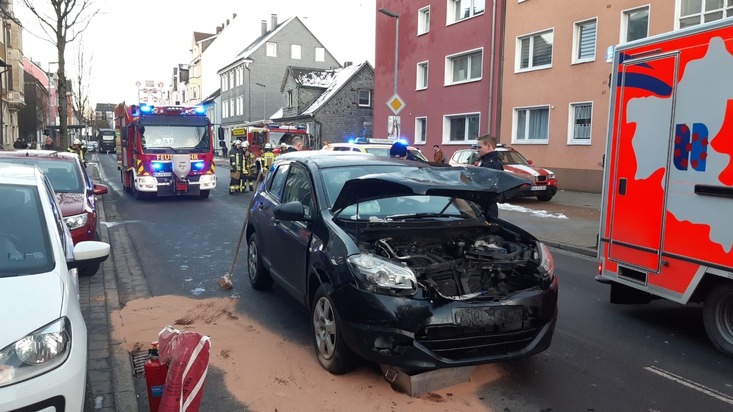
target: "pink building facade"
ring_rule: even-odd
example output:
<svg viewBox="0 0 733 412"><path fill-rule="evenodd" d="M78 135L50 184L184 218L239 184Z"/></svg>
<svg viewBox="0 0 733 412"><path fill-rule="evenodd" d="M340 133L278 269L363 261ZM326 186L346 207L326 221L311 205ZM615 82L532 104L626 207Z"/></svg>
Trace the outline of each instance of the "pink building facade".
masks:
<svg viewBox="0 0 733 412"><path fill-rule="evenodd" d="M387 103L394 94L394 77L395 32L399 18L397 94L405 105L398 113L399 136L419 148L430 158L433 151L432 145L440 145L448 158L455 150L470 147L480 135L488 133L496 134L499 129L499 107L503 8L503 2L487 0L377 0L377 10L384 8L383 12L377 11L376 26L375 84L374 99L374 137L389 137L395 123L394 114Z"/></svg>

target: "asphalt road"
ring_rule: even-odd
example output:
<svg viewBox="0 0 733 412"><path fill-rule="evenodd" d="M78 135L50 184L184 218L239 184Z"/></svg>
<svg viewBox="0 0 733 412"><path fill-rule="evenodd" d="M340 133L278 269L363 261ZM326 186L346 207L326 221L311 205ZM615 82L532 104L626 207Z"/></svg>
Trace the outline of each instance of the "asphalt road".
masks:
<svg viewBox="0 0 733 412"><path fill-rule="evenodd" d="M542 354L520 361L484 366L499 371L501 378L480 388L478 395L490 409L501 411L733 411L733 360L715 351L707 340L701 321L701 307L683 307L673 303L660 301L638 306L616 306L608 303L608 287L592 280L598 268L595 259L556 250L555 264L560 283L559 319L552 346ZM233 278L238 285L233 291L222 291L216 284L217 279L228 272L251 194L227 195L228 169L218 168L218 186L209 199L171 198L139 202L122 191L113 155L98 155L110 193L102 200L116 211L116 221L107 224L125 224L152 296L175 295L204 298L238 296L238 308L290 341L309 346L308 314L276 286L271 293L258 293L249 288L245 271L246 246L242 245ZM203 410L244 410L244 406L230 399L219 384L221 378L214 369L207 383Z"/></svg>

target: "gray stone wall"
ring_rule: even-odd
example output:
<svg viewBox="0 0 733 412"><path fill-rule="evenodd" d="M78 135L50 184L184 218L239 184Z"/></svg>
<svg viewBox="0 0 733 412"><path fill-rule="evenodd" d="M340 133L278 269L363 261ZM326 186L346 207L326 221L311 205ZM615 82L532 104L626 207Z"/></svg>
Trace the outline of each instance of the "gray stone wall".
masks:
<svg viewBox="0 0 733 412"><path fill-rule="evenodd" d="M352 79L323 106L316 111L315 116L316 121L321 124L321 140L327 140L331 143L348 141L347 139L355 137L371 137L374 100L373 102L374 74L370 66L364 66ZM371 94L371 107L359 107L358 102L359 90L369 90Z"/></svg>

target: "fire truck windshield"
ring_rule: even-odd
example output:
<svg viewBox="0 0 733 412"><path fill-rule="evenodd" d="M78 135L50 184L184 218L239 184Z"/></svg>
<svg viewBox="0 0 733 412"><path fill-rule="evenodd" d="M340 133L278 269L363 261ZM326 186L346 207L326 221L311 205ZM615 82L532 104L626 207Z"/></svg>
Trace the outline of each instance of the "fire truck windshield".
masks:
<svg viewBox="0 0 733 412"><path fill-rule="evenodd" d="M209 152L210 138L208 132L208 128L204 126L195 127L191 126L168 126L146 125L142 139L144 149L172 149L175 151L179 149L187 149L192 152Z"/></svg>

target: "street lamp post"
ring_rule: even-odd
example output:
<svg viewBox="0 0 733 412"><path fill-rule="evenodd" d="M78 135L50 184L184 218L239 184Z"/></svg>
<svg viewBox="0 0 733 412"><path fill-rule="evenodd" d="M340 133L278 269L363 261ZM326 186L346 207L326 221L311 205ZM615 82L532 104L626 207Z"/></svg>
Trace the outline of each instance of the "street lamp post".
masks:
<svg viewBox="0 0 733 412"><path fill-rule="evenodd" d="M378 11L381 13L393 18L395 18L395 40L394 63L394 95L397 95L398 75L398 50L399 28L399 14L395 12L385 8L380 8Z"/></svg>
<svg viewBox="0 0 733 412"><path fill-rule="evenodd" d="M261 83L254 83L258 86L262 87L263 89L263 125L266 120L266 85Z"/></svg>

